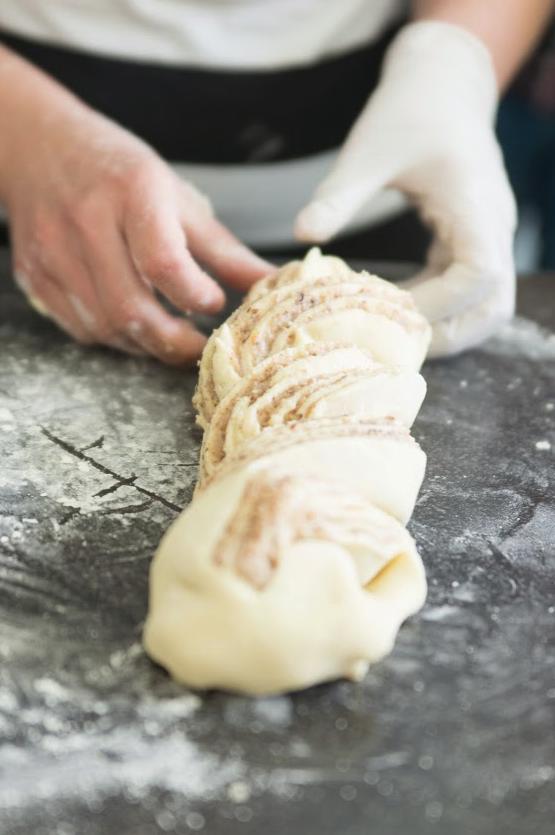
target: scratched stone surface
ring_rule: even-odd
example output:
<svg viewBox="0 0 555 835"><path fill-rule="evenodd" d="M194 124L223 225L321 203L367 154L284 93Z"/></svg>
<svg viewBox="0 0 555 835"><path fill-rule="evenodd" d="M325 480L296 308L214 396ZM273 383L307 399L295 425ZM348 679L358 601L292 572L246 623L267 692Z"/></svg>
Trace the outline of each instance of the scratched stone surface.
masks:
<svg viewBox="0 0 555 835"><path fill-rule="evenodd" d="M199 440L189 403L196 375L101 350L81 350L31 310L11 286L5 264L0 285L0 828L2 835L146 835L199 832L209 835L400 835L425 833L531 835L552 834L555 815L555 484L555 278L527 279L521 286L518 319L485 347L451 361L426 366L429 394L414 431L429 454L428 474L411 525L426 564L430 586L427 607L403 628L393 654L358 684L336 682L291 696L254 700L218 693L194 694L173 684L143 653L140 642L151 556L165 528L191 496Z"/></svg>

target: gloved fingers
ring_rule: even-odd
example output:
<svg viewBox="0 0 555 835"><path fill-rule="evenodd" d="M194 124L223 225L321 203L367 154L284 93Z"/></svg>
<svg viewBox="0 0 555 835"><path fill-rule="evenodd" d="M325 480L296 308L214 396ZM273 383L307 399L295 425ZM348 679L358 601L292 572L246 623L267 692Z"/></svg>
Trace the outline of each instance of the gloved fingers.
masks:
<svg viewBox="0 0 555 835"><path fill-rule="evenodd" d="M453 263L440 275L419 277L402 283L402 287L410 291L418 308L431 324L455 317L468 309L472 309L494 292L497 286L510 279L510 275L506 276L485 273L462 264Z"/></svg>
<svg viewBox="0 0 555 835"><path fill-rule="evenodd" d="M367 140L363 159L347 144L342 151L332 171L319 186L312 199L298 214L295 223L295 235L300 241L315 242L324 242L334 236L354 217L357 212L369 199L391 183L399 169L399 163L394 157L389 158L383 153L383 142L376 142L375 154Z"/></svg>
<svg viewBox="0 0 555 835"><path fill-rule="evenodd" d="M501 325L509 321L514 314L515 302L515 285L514 280L511 285L503 287L501 291L495 292L475 307L469 308L459 315L436 323L432 327L432 340L428 354L429 358L445 357L474 347L495 333Z"/></svg>
<svg viewBox="0 0 555 835"><path fill-rule="evenodd" d="M306 206L297 216L294 229L295 237L301 241L320 243L326 242L335 235L344 227L366 200L369 193L363 183L338 193L334 193L332 197L319 196Z"/></svg>
<svg viewBox="0 0 555 835"><path fill-rule="evenodd" d="M426 261L426 265L418 272L410 278L400 282L400 286L404 289L409 291L418 286L423 282L445 271L449 265L451 260L451 256L449 251L445 244L438 238L434 238L428 250Z"/></svg>
<svg viewBox="0 0 555 835"><path fill-rule="evenodd" d="M451 260L489 271L503 271L512 257L512 248L516 219L514 200L505 172L500 164L496 147L489 147L488 159L480 159L480 165L464 159L448 159L434 171L430 170L423 181L424 189L418 194L416 201L424 220L433 228L435 235L451 253ZM442 187L436 187L438 178Z"/></svg>
<svg viewBox="0 0 555 835"><path fill-rule="evenodd" d="M434 227L435 243L431 250L427 268L418 276L406 283L422 313L433 323L455 317L474 307L489 296L496 296L514 281L513 246L513 225L510 221L510 200L505 189L504 174L485 180L473 175L472 171L446 171L445 188L430 195L421 195L417 198L423 217Z"/></svg>

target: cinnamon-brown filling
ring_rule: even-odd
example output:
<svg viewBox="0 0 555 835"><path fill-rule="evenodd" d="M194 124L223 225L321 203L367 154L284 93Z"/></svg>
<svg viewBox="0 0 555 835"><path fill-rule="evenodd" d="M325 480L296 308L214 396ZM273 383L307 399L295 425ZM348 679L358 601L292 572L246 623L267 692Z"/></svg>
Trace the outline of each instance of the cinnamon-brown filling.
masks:
<svg viewBox="0 0 555 835"><path fill-rule="evenodd" d="M214 562L220 566L227 566L259 591L267 587L279 565L280 556L295 543L305 540L323 540L348 548L364 546L376 541L376 535L383 532L384 524L377 530L375 517L369 518L368 504L363 498L325 480L287 475L275 475L262 471L256 473L246 485L235 513L223 531L214 551Z"/></svg>

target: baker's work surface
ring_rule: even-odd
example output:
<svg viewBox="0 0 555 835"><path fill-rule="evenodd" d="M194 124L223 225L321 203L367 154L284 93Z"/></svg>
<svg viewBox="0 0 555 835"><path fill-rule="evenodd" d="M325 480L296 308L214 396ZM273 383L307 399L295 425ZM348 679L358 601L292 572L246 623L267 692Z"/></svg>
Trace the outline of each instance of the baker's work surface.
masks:
<svg viewBox="0 0 555 835"><path fill-rule="evenodd" d="M413 432L429 455L428 473L410 527L425 561L430 591L425 609L402 629L394 653L359 684L338 682L290 696L257 700L218 693L194 694L176 685L144 655L139 639L146 610L149 562L163 532L192 495L200 435L194 427L191 399L196 373L163 368L156 363L78 347L30 309L11 283L4 259L0 288L0 828L2 835L141 835L200 832L210 835L417 835L421 833L549 835L555 818L555 354L555 276L521 281L518 318L485 346L456 359L427 364L428 395Z"/></svg>

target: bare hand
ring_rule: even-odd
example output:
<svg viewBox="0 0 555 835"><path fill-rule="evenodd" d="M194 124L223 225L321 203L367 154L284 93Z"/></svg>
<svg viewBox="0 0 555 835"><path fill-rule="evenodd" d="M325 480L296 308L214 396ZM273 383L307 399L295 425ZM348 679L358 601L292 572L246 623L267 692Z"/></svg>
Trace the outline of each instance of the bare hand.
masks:
<svg viewBox="0 0 555 835"><path fill-rule="evenodd" d="M207 199L173 173L169 166L140 140L70 97L48 115L24 114L11 146L9 171L3 174L3 198L7 205L12 233L14 269L17 281L33 303L81 343L103 343L133 353L149 353L168 363L178 364L196 359L206 341L188 320L169 314L156 299L155 288L182 311L216 312L224 303L224 292L197 262L202 262L227 284L244 290L272 268L254 254L215 219Z"/></svg>

